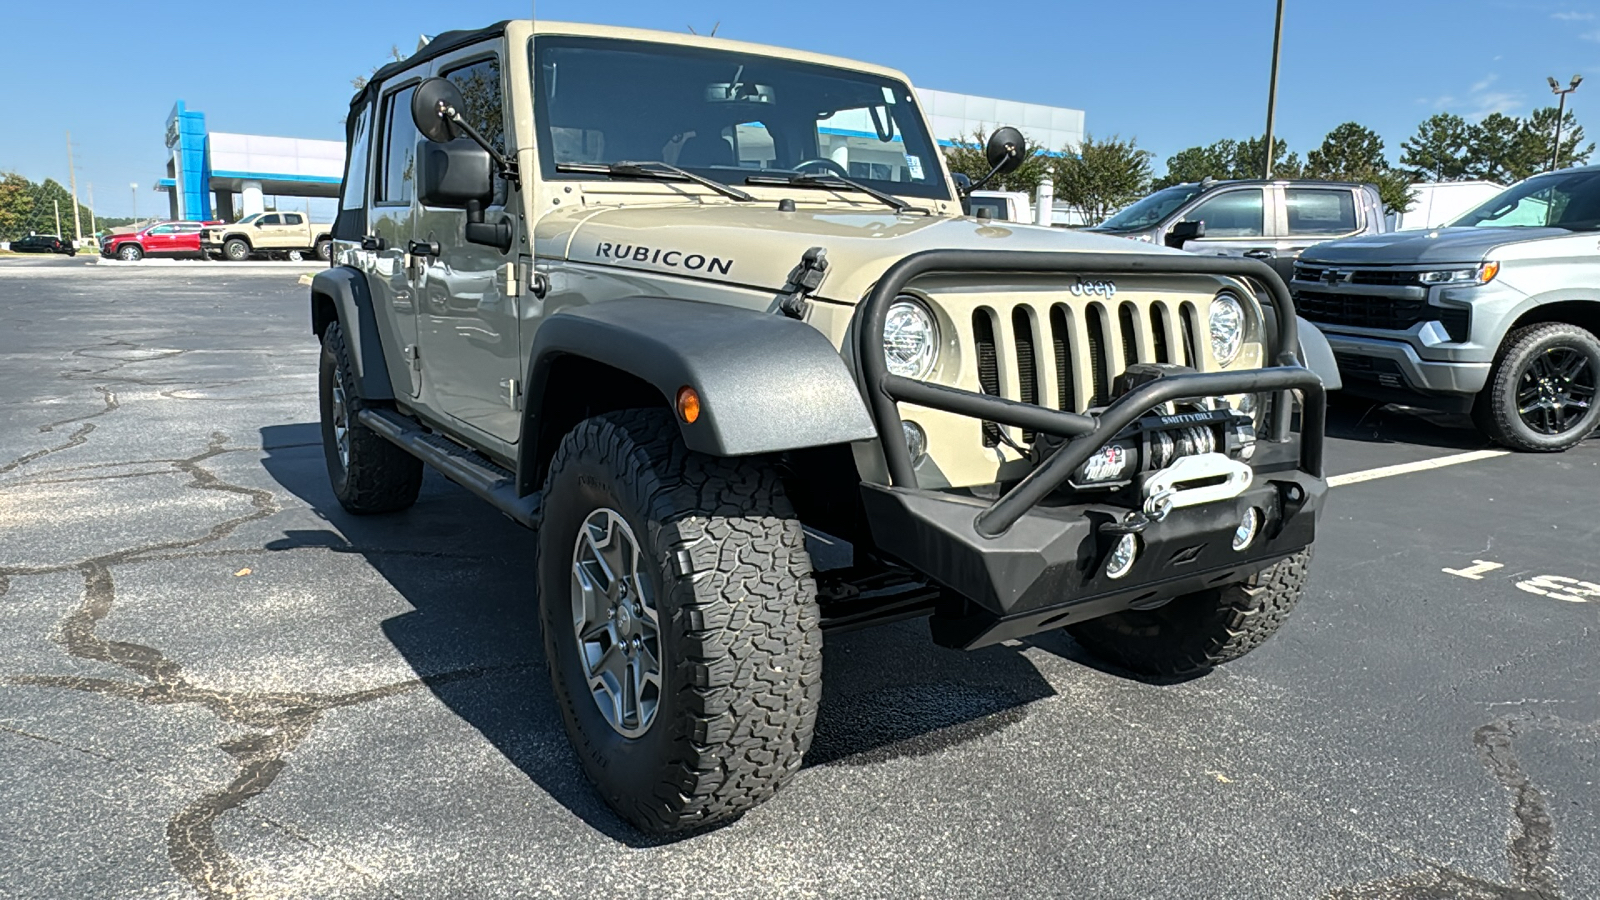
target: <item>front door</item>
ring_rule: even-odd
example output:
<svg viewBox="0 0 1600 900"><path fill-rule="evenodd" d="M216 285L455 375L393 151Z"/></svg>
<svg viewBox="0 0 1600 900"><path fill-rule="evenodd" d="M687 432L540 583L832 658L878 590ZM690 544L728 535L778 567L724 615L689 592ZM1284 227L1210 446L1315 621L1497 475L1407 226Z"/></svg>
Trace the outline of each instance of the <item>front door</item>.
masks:
<svg viewBox="0 0 1600 900"><path fill-rule="evenodd" d="M512 252L464 241L465 212L419 206L414 231L419 248L436 246L439 253L418 259L418 327L424 375L430 404L466 425L510 445L520 436L521 366L517 297L508 295L507 268L515 261L519 235L513 233ZM479 45L437 60L433 71L456 84L465 99L462 115L502 153L507 152L501 62L489 45ZM506 212L517 202L505 180L496 178L493 202L484 211L485 221L517 220Z"/></svg>
<svg viewBox="0 0 1600 900"><path fill-rule="evenodd" d="M1270 226L1273 218L1268 215L1267 194L1263 187L1252 186L1221 190L1207 195L1174 221L1204 221L1205 231L1203 238L1186 242L1182 249L1202 255L1255 258L1271 264L1277 253Z"/></svg>

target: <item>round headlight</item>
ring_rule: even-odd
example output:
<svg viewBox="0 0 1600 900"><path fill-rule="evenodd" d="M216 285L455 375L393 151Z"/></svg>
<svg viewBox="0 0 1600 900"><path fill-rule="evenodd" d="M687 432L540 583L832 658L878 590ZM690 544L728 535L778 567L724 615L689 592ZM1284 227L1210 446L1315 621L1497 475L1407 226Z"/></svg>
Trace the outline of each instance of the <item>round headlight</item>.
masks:
<svg viewBox="0 0 1600 900"><path fill-rule="evenodd" d="M1243 345L1244 333L1244 314L1242 304L1231 294L1223 293L1214 298L1210 307L1209 326L1213 353L1219 363L1224 366L1231 364L1237 357Z"/></svg>
<svg viewBox="0 0 1600 900"><path fill-rule="evenodd" d="M922 379L931 373L938 356L938 330L932 314L919 303L909 300L899 300L889 307L884 330L884 351L887 368L890 373L908 378Z"/></svg>

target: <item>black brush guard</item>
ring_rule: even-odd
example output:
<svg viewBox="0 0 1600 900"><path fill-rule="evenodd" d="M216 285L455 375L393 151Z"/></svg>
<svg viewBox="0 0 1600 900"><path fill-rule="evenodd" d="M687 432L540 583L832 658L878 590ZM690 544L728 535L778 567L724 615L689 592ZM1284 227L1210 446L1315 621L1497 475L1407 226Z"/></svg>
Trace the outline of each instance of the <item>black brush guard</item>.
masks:
<svg viewBox="0 0 1600 900"><path fill-rule="evenodd" d="M890 486L863 484L863 497L877 546L970 601L965 610L935 616L935 636L944 644L974 647L1244 578L1250 572L1310 545L1325 483L1322 474L1326 395L1320 378L1300 364L1296 315L1286 286L1270 266L1251 259L1151 254L934 250L908 256L889 269L854 315L857 373L872 414L887 467ZM882 348L887 310L910 282L929 273L1152 275L1211 275L1252 280L1264 288L1276 311L1275 363L1262 369L1169 376L1133 388L1099 413L1076 414L889 374ZM1105 529L1128 511L1108 503L1041 507L1100 447L1161 404L1180 399L1251 393L1276 395L1261 444L1284 446L1293 440L1293 391L1300 391L1303 405L1297 459L1232 501L1191 508L1151 527L1145 539L1158 554L1145 553L1125 581L1112 584L1096 573L1108 547ZM901 401L1063 438L1065 443L991 504L951 492L919 490L898 406ZM1246 554L1215 546L1215 535L1231 532L1251 505L1274 511L1271 529Z"/></svg>

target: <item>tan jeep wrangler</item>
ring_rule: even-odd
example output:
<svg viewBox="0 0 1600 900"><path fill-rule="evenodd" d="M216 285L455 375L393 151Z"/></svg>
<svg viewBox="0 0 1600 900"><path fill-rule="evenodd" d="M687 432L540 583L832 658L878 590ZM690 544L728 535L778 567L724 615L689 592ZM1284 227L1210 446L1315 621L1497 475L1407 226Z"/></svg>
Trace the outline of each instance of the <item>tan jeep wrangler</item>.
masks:
<svg viewBox="0 0 1600 900"><path fill-rule="evenodd" d="M1301 361L1297 321L1282 280L1257 260L1205 258L1113 238L968 217L910 85L897 71L800 52L675 34L539 22L440 34L413 57L380 70L352 103L333 266L312 280L312 328L321 340L320 400L327 464L336 498L353 514L394 513L414 505L426 464L538 533L527 601L537 607L554 691L579 762L612 808L641 828L661 833L722 823L764 800L799 770L817 719L824 633L925 616L938 643L970 649L1064 627L1088 652L1137 674L1198 673L1254 650L1280 626L1301 593L1322 499L1323 384ZM987 148L996 173L1021 164L1021 135L1001 128ZM824 542L848 547L850 560L818 572L810 551Z"/></svg>
<svg viewBox="0 0 1600 900"><path fill-rule="evenodd" d="M296 260L313 255L322 260L330 260L332 225L311 222L306 213L289 211L270 211L247 215L234 224L207 227L201 234L202 249L207 255L233 261L241 261L256 257L272 257Z"/></svg>

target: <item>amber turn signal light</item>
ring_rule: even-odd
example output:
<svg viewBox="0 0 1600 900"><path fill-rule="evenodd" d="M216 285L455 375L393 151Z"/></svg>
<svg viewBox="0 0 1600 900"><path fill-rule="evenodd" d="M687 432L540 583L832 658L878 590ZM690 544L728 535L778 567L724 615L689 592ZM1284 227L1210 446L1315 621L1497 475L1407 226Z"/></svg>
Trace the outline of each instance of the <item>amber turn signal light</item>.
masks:
<svg viewBox="0 0 1600 900"><path fill-rule="evenodd" d="M684 386L678 391L676 400L677 412L683 421L691 424L697 421L701 412L701 402L697 392L692 387Z"/></svg>

